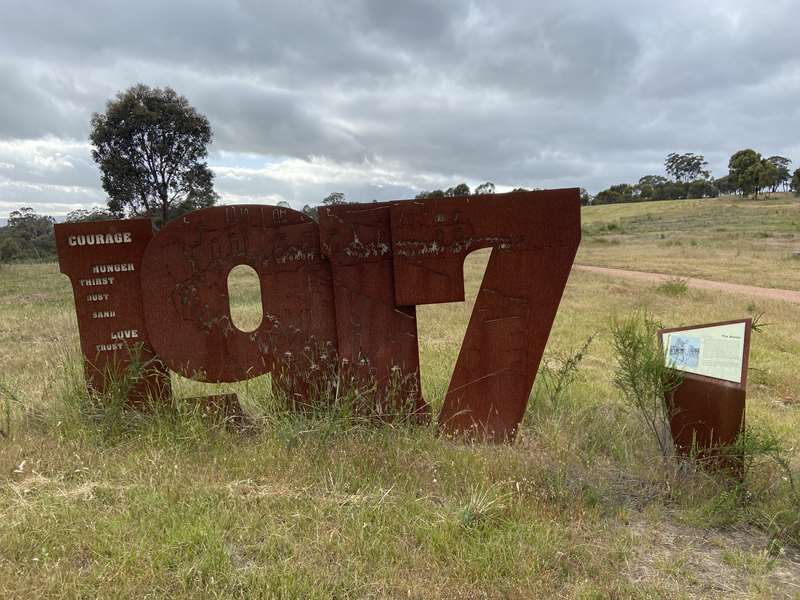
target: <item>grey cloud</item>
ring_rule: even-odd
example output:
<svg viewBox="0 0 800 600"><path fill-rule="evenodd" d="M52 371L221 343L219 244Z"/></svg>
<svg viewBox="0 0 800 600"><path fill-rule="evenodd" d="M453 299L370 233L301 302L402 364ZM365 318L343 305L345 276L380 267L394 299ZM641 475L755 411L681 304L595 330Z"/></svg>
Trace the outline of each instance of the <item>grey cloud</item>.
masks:
<svg viewBox="0 0 800 600"><path fill-rule="evenodd" d="M537 97L558 97L579 104L595 101L630 85L638 55L638 43L632 31L623 23L577 12L564 15L551 15L529 21L509 23L507 27L482 38L485 44L477 45L472 37L463 41L464 50L467 55L461 66L465 78L473 79L476 83L517 94L531 94Z"/></svg>
<svg viewBox="0 0 800 600"><path fill-rule="evenodd" d="M467 17L470 4L451 0L407 0L403 2L376 2L369 0L362 0L356 4L359 10L357 14L360 18L359 25L368 31L377 32L396 43L403 43L409 40L437 45L443 36L455 34L454 27Z"/></svg>
<svg viewBox="0 0 800 600"><path fill-rule="evenodd" d="M64 83L54 74L40 71L37 65L27 65L24 61L0 61L0 138L35 138L49 135L70 137L80 132L79 118L80 110L73 104L67 101L63 94Z"/></svg>
<svg viewBox="0 0 800 600"><path fill-rule="evenodd" d="M219 162L220 152L255 155L267 160L300 159L313 171L318 158L362 174L362 180L313 177L292 179L275 172L245 177L218 176L217 187L225 197L282 197L299 204L316 201L334 189L365 200L412 194L421 186L448 186L460 180L491 180L500 185L556 186L580 185L593 190L661 170L664 156L671 151L705 152L716 175L724 174L729 154L746 145L768 154L798 152L790 133L800 129L800 57L794 42L795 5L787 0L774 0L767 9L755 0L678 0L668 3L645 3L633 0L579 1L360 0L287 2L253 0L101 2L51 2L5 3L0 20L0 140L86 140L91 112L102 110L106 100L135 82L174 87L210 118L215 135L210 163ZM88 204L102 198L98 175L85 151L72 144L68 169L42 169L26 154L0 158L15 169L0 170L7 183L0 197L46 201L50 192L84 189ZM377 166L392 169L391 176L375 172Z"/></svg>
<svg viewBox="0 0 800 600"><path fill-rule="evenodd" d="M74 210L95 205L103 205L105 196L97 190L86 188L72 188L53 185L44 185L22 184L14 182L9 183L0 178L0 214L6 216L14 210L23 206L30 206L45 214L62 215Z"/></svg>
<svg viewBox="0 0 800 600"><path fill-rule="evenodd" d="M267 88L235 80L217 80L195 91L196 105L209 115L214 123L216 146L221 149L243 152L259 152L268 154L310 157L325 147L332 156L351 160L360 156L363 151L354 136L346 127L326 124L321 117L310 110L310 105L300 102L289 92Z"/></svg>

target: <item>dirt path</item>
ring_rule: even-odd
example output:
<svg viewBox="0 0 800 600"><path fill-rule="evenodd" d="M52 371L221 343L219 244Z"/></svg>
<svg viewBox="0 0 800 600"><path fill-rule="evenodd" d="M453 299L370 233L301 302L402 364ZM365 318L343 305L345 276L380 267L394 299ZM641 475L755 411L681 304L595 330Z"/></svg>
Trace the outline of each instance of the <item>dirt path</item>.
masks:
<svg viewBox="0 0 800 600"><path fill-rule="evenodd" d="M773 300L779 300L796 303L800 303L800 291L770 288L692 278L680 278L686 280L687 284L693 288L720 291ZM622 277L640 281L660 283L672 279L676 279L675 275L627 270L585 265L574 265L574 269L617 277Z"/></svg>

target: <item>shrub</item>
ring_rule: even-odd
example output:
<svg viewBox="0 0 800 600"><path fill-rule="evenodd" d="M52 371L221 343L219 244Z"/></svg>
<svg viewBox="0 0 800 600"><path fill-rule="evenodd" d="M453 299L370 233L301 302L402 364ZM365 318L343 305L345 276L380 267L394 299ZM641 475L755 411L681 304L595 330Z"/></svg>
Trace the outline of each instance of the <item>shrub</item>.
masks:
<svg viewBox="0 0 800 600"><path fill-rule="evenodd" d="M686 295L688 292L688 278L672 277L659 284L656 288L658 292L671 297L677 297Z"/></svg>
<svg viewBox="0 0 800 600"><path fill-rule="evenodd" d="M680 373L667 367L663 352L657 338L657 331L661 328L660 324L645 313L638 313L612 325L613 347L616 355L617 367L614 377L614 384L621 392L624 401L638 416L655 439L662 456L665 460L672 455L674 450L669 426L670 414L666 399L666 394L677 387L682 380Z"/></svg>
<svg viewBox="0 0 800 600"><path fill-rule="evenodd" d="M581 363L586 355L595 336L589 336L580 348L570 353L564 353L557 355L555 359L544 358L538 373L539 379L539 388L553 409L559 407L563 402L566 393L575 381L577 377Z"/></svg>

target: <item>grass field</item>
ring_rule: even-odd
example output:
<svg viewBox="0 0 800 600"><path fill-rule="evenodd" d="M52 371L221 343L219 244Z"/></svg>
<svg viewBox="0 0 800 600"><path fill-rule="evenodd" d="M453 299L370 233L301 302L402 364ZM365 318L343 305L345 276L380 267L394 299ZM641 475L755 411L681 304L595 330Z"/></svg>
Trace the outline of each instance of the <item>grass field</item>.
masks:
<svg viewBox="0 0 800 600"><path fill-rule="evenodd" d="M145 416L123 415L91 424L79 414L81 382L76 322L68 280L47 264L0 266L0 390L11 412L0 417L7 436L0 439L0 598L52 597L425 598L792 598L800 595L800 514L787 475L766 457L754 464L743 485L723 475L662 462L654 442L614 388L610 329L613 321L644 309L668 326L762 314L767 326L753 337L747 415L751 431L780 438L795 474L800 466L800 305L683 289L673 290L581 272L572 273L545 356L552 365L595 336L566 395L551 402L538 379L518 441L513 446L463 446L436 437L434 427L374 426L338 413L304 418L285 414L272 403L267 377L229 386L207 386L175 378L176 395L189 396L215 389L234 389L262 426L250 436L224 431L183 410ZM800 289L800 262L790 252L800 241L798 204L782 197L753 205L731 200L669 202L585 209L581 262ZM471 254L466 265L467 303L419 307L423 392L438 410L460 344L488 253ZM254 293L240 280L235 305L245 312L255 310Z"/></svg>
<svg viewBox="0 0 800 600"><path fill-rule="evenodd" d="M635 203L589 207L583 209L583 239L577 263L664 273L760 286L800 290L800 199L788 194L776 194L768 199L755 201L732 198Z"/></svg>

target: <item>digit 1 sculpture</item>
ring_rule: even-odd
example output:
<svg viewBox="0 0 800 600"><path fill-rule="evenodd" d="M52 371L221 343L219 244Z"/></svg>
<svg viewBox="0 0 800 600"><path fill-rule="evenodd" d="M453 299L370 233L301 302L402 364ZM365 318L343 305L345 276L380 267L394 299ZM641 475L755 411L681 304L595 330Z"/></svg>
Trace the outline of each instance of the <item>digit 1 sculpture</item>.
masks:
<svg viewBox="0 0 800 600"><path fill-rule="evenodd" d="M55 235L60 271L69 277L72 285L85 370L87 386L91 392L105 393L113 382L124 386L131 375L130 370L135 365L140 372L130 384L127 395L131 403L142 404L148 396L163 398L169 396L170 390L168 373L154 353L145 321L142 297L141 268L143 254L153 236L153 229L150 219L125 220L55 225Z"/></svg>

